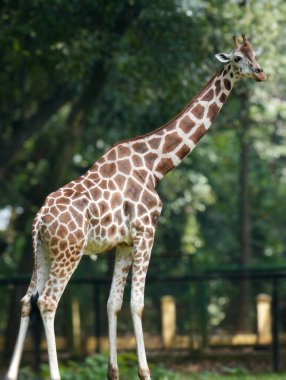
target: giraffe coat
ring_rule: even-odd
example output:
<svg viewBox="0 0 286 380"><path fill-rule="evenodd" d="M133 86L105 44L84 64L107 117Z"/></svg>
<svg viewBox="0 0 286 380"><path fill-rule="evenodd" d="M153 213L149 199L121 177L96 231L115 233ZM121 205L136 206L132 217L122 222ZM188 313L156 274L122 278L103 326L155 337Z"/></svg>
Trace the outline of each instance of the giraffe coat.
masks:
<svg viewBox="0 0 286 380"><path fill-rule="evenodd" d="M57 359L54 325L55 312L61 296L72 274L78 265L83 254L93 255L107 252L116 247L116 258L109 299L107 304L110 348L109 353L108 376L109 380L119 380L116 345L117 315L121 308L124 289L129 271L132 265L131 310L137 347L138 365L138 374L141 380L151 380L146 357L141 319L144 305L144 293L146 277L157 223L162 209L162 203L156 191L156 185L167 173L179 164L194 148L207 131L229 95L236 81L242 76L252 75L255 80L261 81L267 78L255 59L255 55L247 38L243 36L243 45L235 38L235 50L230 54L221 53L215 56L221 61L227 63L221 71L215 74L179 115L162 127L150 133L118 143L107 152L83 175L48 196L43 206L36 215L33 225L34 272L28 290L22 301L22 315L18 339L7 376L7 380L16 380L25 337L28 327L31 310L31 300L38 299L37 304L42 315L47 341L51 380L59 380L60 376Z"/></svg>

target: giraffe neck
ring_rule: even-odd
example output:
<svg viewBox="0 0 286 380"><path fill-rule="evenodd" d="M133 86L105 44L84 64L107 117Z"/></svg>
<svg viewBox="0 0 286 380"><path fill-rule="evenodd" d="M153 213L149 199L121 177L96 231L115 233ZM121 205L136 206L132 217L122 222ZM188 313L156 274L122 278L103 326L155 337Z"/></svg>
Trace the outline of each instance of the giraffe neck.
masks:
<svg viewBox="0 0 286 380"><path fill-rule="evenodd" d="M150 133L134 139L133 142L138 146L143 143L145 147L147 145L149 152L145 157L148 166L152 171L157 182L172 169L176 166L193 150L200 140L210 127L214 119L222 107L229 95L234 85L238 79L238 75L234 70L231 64L227 64L223 70L213 76L207 84L198 93L179 115L162 127Z"/></svg>

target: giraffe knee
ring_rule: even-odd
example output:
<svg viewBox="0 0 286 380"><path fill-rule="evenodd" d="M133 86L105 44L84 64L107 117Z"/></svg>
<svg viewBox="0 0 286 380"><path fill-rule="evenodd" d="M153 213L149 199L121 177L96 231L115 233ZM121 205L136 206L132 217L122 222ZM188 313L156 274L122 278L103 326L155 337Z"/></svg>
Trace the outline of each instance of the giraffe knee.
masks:
<svg viewBox="0 0 286 380"><path fill-rule="evenodd" d="M141 300L132 300L130 305L132 314L138 315L141 319L143 313L144 307L144 302Z"/></svg>
<svg viewBox="0 0 286 380"><path fill-rule="evenodd" d="M109 315L115 314L116 316L121 311L122 305L122 301L120 300L115 300L109 299L107 303L107 310Z"/></svg>
<svg viewBox="0 0 286 380"><path fill-rule="evenodd" d="M31 297L29 295L25 295L21 300L21 315L22 317L26 317L30 316L31 310Z"/></svg>
<svg viewBox="0 0 286 380"><path fill-rule="evenodd" d="M56 296L51 296L43 295L38 298L37 304L39 309L41 313L54 312L56 311L57 305L58 303L55 297Z"/></svg>

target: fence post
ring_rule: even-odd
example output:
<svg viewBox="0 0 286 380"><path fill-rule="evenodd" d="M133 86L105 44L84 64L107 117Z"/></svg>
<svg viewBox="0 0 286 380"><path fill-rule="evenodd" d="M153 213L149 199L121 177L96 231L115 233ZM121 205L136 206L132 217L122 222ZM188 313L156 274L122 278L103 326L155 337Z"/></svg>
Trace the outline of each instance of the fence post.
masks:
<svg viewBox="0 0 286 380"><path fill-rule="evenodd" d="M161 314L162 328L162 332L163 344L165 348L170 348L175 338L176 328L176 308L175 301L174 297L170 296L163 296L161 299Z"/></svg>
<svg viewBox="0 0 286 380"><path fill-rule="evenodd" d="M73 338L72 343L73 341L73 353L76 357L81 355L81 321L80 314L79 299L77 298L72 298L72 324Z"/></svg>
<svg viewBox="0 0 286 380"><path fill-rule="evenodd" d="M272 297L266 294L259 294L256 298L257 320L257 326L258 344L269 344L271 341L272 336L271 335L271 328L272 324L271 319L271 307Z"/></svg>
<svg viewBox="0 0 286 380"><path fill-rule="evenodd" d="M280 356L279 335L279 304L278 283L278 279L274 277L273 276L272 285L272 336L273 358L273 371L275 372L279 372L280 366Z"/></svg>
<svg viewBox="0 0 286 380"><path fill-rule="evenodd" d="M100 311L101 313L100 304L100 286L99 282L95 282L94 287L94 298L95 318L95 326L96 346L96 353L100 353L101 351L101 336L100 329L101 331L101 326Z"/></svg>
<svg viewBox="0 0 286 380"><path fill-rule="evenodd" d="M208 343L208 329L207 327L208 323L207 302L206 285L204 280L203 279L198 283L199 289L199 304L200 326L202 342L202 348L204 349L207 347Z"/></svg>

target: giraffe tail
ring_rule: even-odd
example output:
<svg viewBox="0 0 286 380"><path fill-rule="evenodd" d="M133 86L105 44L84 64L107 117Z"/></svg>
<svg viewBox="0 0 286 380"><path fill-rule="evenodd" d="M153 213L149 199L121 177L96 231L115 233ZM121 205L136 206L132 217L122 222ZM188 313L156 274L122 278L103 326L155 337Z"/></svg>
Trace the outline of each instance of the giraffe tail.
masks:
<svg viewBox="0 0 286 380"><path fill-rule="evenodd" d="M31 313L32 314L38 309L37 302L39 297L39 293L37 290L36 293L32 295L30 299Z"/></svg>
<svg viewBox="0 0 286 380"><path fill-rule="evenodd" d="M29 303L30 308L31 312L35 309L37 305L37 301L42 291L44 279L47 275L48 270L49 270L47 261L46 260L46 251L44 243L41 236L42 224L40 211L33 221L32 232L33 257L34 261L33 272L30 284L27 292L25 297L22 299Z"/></svg>

